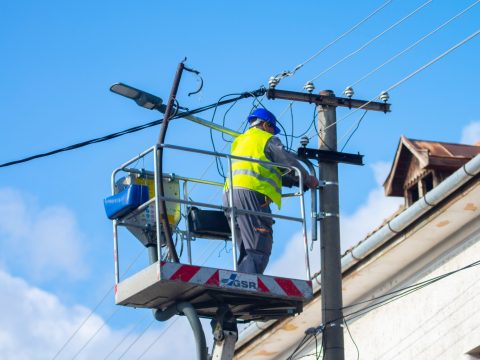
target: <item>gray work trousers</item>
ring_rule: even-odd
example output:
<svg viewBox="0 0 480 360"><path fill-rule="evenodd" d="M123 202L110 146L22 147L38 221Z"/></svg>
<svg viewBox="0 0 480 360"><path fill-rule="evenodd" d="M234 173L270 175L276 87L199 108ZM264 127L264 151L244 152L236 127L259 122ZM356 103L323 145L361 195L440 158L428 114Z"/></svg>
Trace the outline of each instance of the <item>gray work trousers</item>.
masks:
<svg viewBox="0 0 480 360"><path fill-rule="evenodd" d="M235 232L236 240L239 250L239 257L237 263L239 272L257 274L263 274L268 263L272 248L273 238L272 226L273 222L273 218L254 215L237 213L235 225ZM269 199L264 195L252 190L241 188L233 188L233 203L235 208L271 214L270 203ZM223 196L223 207L229 206L228 191ZM225 212L230 221L229 211Z"/></svg>

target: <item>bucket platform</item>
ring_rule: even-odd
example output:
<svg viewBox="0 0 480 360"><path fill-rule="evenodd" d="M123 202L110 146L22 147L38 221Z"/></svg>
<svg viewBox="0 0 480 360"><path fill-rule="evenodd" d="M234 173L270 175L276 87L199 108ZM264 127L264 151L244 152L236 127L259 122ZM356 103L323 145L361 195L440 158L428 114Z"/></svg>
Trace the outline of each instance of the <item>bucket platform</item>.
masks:
<svg viewBox="0 0 480 360"><path fill-rule="evenodd" d="M227 306L237 321L265 321L294 315L302 312L304 304L311 299L313 295L311 283L303 191L303 179L299 169L272 162L265 163L298 174L300 191L281 196L299 198L300 217L260 213L236 208L232 198L228 207L190 199L188 184L195 184L222 190L224 183L213 180L181 176L173 173L161 174L158 168L157 152L161 148L226 159L231 175L233 161L239 160L263 163L262 160L234 156L208 151L163 144L151 147L114 170L111 177L112 195L104 200L107 215L113 222L115 278L115 303L122 306L163 310L176 303L187 302L193 305L200 317L216 318L219 309ZM246 274L237 271L237 244L235 234L229 230L234 227L235 215L245 213L298 223L302 229L305 257L306 280L293 279L259 274ZM148 249L150 264L132 275L120 279L118 230L122 226ZM192 253L191 242L198 238L216 241L231 241L233 269L223 269L201 266L194 263ZM172 232L186 242L187 253L180 257L180 262L172 262L163 248L165 244L165 236L161 225L158 206L161 200L166 202L167 220ZM141 162L150 153L153 157L153 170L130 167ZM157 190L160 183L164 185L165 193L162 197ZM312 220L316 210L316 202L312 202ZM225 210L231 212L230 220L225 217ZM312 231L312 240L316 235L316 226Z"/></svg>
<svg viewBox="0 0 480 360"><path fill-rule="evenodd" d="M227 304L235 317L239 320L248 321L256 320L265 321L295 314L302 312L304 302L312 298L312 281L301 280L254 274L248 274L227 270L177 263L161 261L160 268L158 262L152 264L133 275L118 283L115 288L115 300L117 305L129 306L139 308L152 308L163 309L176 302L187 301L193 305L201 317L214 318L219 305Z"/></svg>

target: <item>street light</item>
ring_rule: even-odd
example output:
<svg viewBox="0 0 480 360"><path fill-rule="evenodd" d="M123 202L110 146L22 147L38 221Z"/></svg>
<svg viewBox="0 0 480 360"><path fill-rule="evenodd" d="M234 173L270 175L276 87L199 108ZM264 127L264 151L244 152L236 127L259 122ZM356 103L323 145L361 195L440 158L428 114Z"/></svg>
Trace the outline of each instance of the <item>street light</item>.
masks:
<svg viewBox="0 0 480 360"><path fill-rule="evenodd" d="M164 104L162 107L163 100L160 98L154 95L121 83L117 83L110 87L110 91L120 95L131 99L135 101L139 106L152 110L164 111Z"/></svg>

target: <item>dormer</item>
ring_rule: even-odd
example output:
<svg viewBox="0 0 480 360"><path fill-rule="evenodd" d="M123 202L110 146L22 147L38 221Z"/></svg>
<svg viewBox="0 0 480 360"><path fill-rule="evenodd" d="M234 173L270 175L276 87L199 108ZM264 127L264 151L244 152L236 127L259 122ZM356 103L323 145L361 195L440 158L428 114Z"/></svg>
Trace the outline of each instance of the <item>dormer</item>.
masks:
<svg viewBox="0 0 480 360"><path fill-rule="evenodd" d="M403 196L405 200L405 206L407 207L423 196L429 191L475 156L480 153L480 146L448 143L409 139L402 135L401 137L392 167L388 176L384 184L385 194L388 196Z"/></svg>

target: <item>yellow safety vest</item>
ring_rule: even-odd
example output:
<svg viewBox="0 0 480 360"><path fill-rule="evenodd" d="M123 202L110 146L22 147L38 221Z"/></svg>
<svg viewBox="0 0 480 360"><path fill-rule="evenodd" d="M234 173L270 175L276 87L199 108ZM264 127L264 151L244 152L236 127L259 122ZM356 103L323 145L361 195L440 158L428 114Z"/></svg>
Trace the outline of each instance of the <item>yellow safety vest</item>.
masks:
<svg viewBox="0 0 480 360"><path fill-rule="evenodd" d="M282 187L281 174L278 167L246 161L232 159L232 166L233 187L241 187L256 191L268 197L280 208L281 206L281 191ZM237 137L234 141L231 148L231 154L235 156L248 157L264 161L271 162L265 155L264 150L267 142L273 135L257 128L251 128L243 134ZM229 189L229 182L227 178L225 189Z"/></svg>

